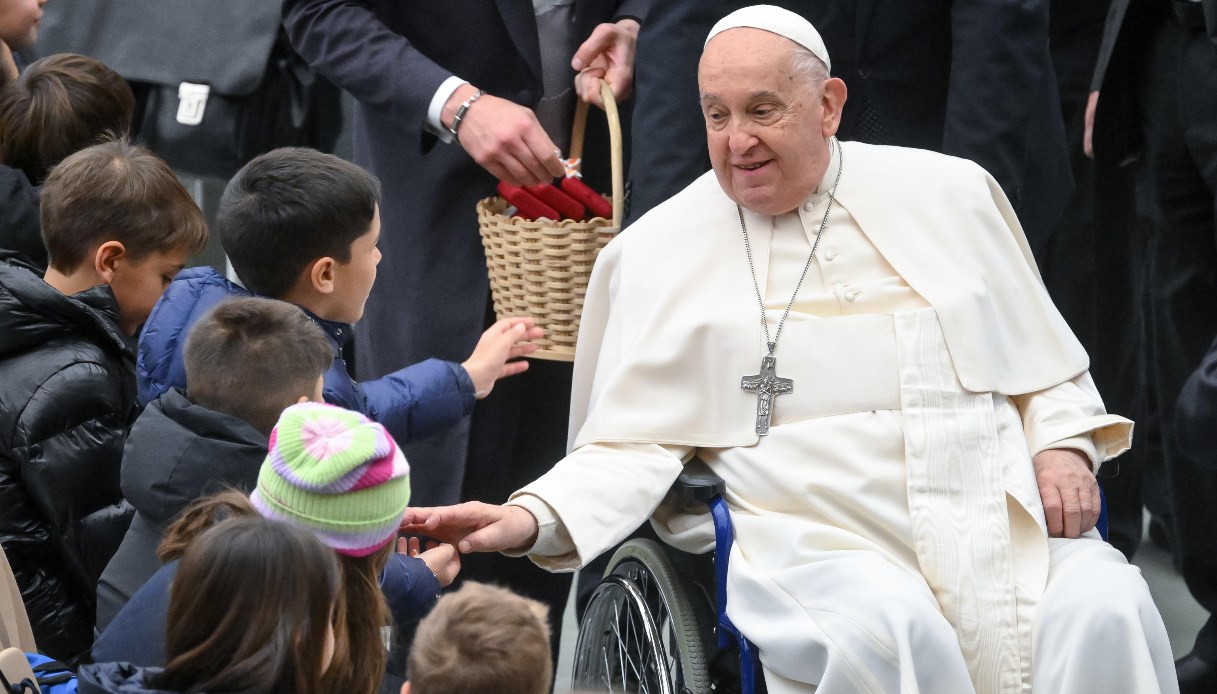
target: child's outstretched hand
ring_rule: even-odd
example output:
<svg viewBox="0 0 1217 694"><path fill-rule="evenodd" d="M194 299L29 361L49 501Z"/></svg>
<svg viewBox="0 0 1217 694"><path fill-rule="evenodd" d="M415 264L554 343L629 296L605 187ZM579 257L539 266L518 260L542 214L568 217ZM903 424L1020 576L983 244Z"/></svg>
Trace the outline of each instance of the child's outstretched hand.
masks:
<svg viewBox="0 0 1217 694"><path fill-rule="evenodd" d="M538 347L530 341L543 337L543 330L535 326L533 318L513 317L498 321L483 333L472 355L462 365L470 376L475 388L475 397L480 400L488 395L498 379L521 373L529 367L527 361L508 361L535 352Z"/></svg>
<svg viewBox="0 0 1217 694"><path fill-rule="evenodd" d="M442 587L446 587L451 584L460 571L461 565L460 555L452 545L435 542L428 542L426 551L420 551L420 542L417 537L403 538L397 540L397 552L422 560L436 577Z"/></svg>

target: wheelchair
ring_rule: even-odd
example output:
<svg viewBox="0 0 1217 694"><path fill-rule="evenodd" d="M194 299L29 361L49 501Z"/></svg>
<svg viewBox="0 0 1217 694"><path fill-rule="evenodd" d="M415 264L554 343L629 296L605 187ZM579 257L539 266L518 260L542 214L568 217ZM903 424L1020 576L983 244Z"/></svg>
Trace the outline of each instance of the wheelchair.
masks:
<svg viewBox="0 0 1217 694"><path fill-rule="evenodd" d="M749 694L764 691L755 647L743 637L726 616L726 576L733 533L724 494L724 482L701 461L690 461L671 490L683 506L708 505L714 522L715 548L712 555L692 555L648 539L634 539L623 544L613 555L602 581L590 599L580 625L573 666L572 689L633 694L699 694L703 692L735 692Z"/></svg>
<svg viewBox="0 0 1217 694"><path fill-rule="evenodd" d="M727 505L723 497L725 483L700 460L689 461L671 491L685 508L701 504L709 506L714 525L715 547L712 555L693 555L648 539L630 539L614 553L600 585L595 589L580 623L572 674L572 690L635 694L700 694L706 692L754 694L765 691L757 650L733 625L726 614L726 578L733 533ZM1108 538L1106 501L1100 488L1101 510L1096 527L1104 540Z"/></svg>

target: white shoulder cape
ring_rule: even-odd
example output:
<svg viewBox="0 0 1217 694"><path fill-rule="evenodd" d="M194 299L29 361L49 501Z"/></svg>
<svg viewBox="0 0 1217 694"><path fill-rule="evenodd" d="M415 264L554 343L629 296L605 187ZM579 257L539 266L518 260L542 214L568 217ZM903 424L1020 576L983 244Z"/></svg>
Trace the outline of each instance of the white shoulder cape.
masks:
<svg viewBox="0 0 1217 694"><path fill-rule="evenodd" d="M715 447L753 445L756 396L740 389L740 377L756 372L762 353L757 305L734 204L723 192L710 171L674 197L652 210L608 244L597 259L585 300L578 343L571 411L571 448L594 442L636 442ZM1008 395L1039 391L1074 378L1089 368L1087 355L1047 295L1016 215L995 180L973 162L922 150L842 142L845 162L836 197L891 266L937 311L961 384L973 392L993 391ZM815 345L804 346L806 358L815 359ZM783 362L792 359L784 344Z"/></svg>

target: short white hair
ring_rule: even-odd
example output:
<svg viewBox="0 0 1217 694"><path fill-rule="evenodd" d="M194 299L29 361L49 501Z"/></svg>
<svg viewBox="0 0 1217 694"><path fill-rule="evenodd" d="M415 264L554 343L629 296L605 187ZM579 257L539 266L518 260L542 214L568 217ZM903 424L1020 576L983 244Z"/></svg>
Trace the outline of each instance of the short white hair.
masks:
<svg viewBox="0 0 1217 694"><path fill-rule="evenodd" d="M809 49L799 44L792 42L791 69L792 74L806 79L808 83L814 90L818 90L830 76L828 66Z"/></svg>

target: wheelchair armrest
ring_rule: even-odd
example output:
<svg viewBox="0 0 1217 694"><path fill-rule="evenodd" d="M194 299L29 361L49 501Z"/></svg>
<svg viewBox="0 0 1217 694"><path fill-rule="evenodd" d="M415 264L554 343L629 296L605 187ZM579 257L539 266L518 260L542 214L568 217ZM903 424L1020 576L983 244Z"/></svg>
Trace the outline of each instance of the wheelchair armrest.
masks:
<svg viewBox="0 0 1217 694"><path fill-rule="evenodd" d="M672 487L671 492L675 494L681 505L685 507L706 505L716 496L721 496L725 490L725 484L723 480L698 458L693 458L685 464L684 469Z"/></svg>

